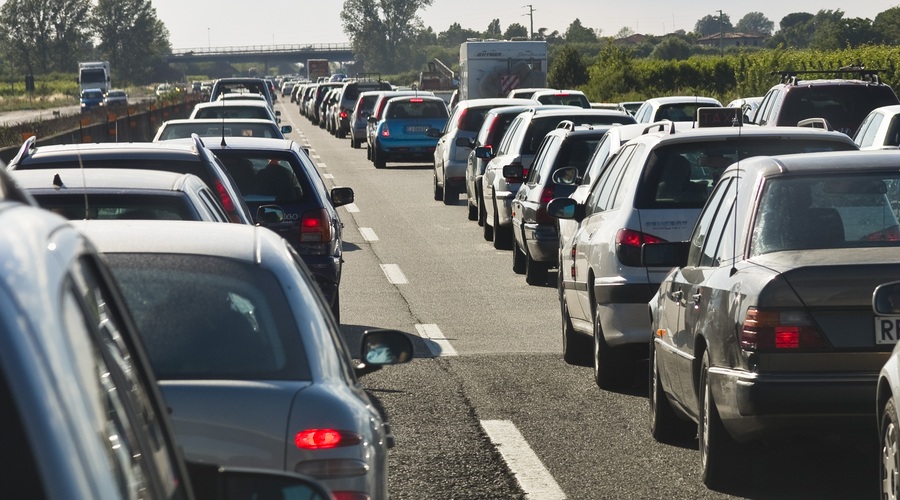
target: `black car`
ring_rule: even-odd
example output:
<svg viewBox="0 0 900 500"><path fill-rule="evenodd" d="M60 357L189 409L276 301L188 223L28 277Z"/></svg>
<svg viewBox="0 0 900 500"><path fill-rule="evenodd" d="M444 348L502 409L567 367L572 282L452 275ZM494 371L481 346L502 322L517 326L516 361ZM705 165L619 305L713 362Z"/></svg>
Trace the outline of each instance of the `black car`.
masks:
<svg viewBox="0 0 900 500"><path fill-rule="evenodd" d="M296 249L312 272L336 318L340 320L339 291L342 263L342 225L335 207L354 202L353 190L348 187L335 187L329 192L314 164L305 151L295 141L263 138L231 137L223 141L210 141L206 144L224 164L237 183L243 200L256 215L255 221L282 235Z"/></svg>

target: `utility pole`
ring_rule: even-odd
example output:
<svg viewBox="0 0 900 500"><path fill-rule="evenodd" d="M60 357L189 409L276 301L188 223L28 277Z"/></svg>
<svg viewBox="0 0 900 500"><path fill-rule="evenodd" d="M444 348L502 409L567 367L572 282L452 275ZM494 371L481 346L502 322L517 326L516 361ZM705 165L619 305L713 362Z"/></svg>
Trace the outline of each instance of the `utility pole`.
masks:
<svg viewBox="0 0 900 500"><path fill-rule="evenodd" d="M719 15L720 39L720 52L723 57L724 55L724 42L723 19L723 14L722 10L718 10Z"/></svg>
<svg viewBox="0 0 900 500"><path fill-rule="evenodd" d="M522 6L529 9L529 13L527 14L530 18L530 34L529 39L534 40L533 21L533 14L534 10L533 5L529 4L524 6Z"/></svg>

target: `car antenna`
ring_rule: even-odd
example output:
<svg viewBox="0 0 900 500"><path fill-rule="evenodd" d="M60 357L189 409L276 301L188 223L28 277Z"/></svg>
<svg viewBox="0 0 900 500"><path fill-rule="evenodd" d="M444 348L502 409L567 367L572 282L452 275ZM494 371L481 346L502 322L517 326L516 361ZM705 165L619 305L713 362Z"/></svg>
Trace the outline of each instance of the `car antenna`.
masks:
<svg viewBox="0 0 900 500"><path fill-rule="evenodd" d="M733 252L732 265L730 271L729 276L733 276L737 271L736 266L737 256L737 213L739 205L740 164L742 159L741 155L740 144L742 143L743 115L740 111L736 111L732 120L732 126L738 127L738 141L737 139L738 148L735 187L735 200L733 205L734 209L733 236Z"/></svg>
<svg viewBox="0 0 900 500"><path fill-rule="evenodd" d="M220 98L222 102L221 125L221 140L220 147L226 147L225 132L225 99Z"/></svg>

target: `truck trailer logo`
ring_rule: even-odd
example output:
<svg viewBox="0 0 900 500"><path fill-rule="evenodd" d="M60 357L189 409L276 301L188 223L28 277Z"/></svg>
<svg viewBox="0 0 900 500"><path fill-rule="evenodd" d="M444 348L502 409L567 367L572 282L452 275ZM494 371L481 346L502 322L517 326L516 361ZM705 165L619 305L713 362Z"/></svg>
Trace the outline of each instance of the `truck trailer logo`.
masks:
<svg viewBox="0 0 900 500"><path fill-rule="evenodd" d="M479 58L488 57L499 57L503 55L501 52L496 52L481 51L483 52L479 52L474 56Z"/></svg>

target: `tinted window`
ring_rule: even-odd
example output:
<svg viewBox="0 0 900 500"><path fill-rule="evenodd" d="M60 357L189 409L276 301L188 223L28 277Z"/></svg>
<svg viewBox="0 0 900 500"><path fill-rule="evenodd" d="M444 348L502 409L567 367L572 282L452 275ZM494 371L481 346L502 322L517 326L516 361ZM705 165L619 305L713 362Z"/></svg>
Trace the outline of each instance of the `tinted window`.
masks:
<svg viewBox="0 0 900 500"><path fill-rule="evenodd" d="M236 183L245 200L249 202L264 202L281 201L298 202L307 198L310 191L309 181L297 158L293 154L235 150L215 150L216 154L221 160Z"/></svg>
<svg viewBox="0 0 900 500"><path fill-rule="evenodd" d="M81 158L80 163L78 159L68 159L61 161L43 161L39 159L26 160L15 167L19 170L69 168L123 168L154 170L160 170L179 173L188 173L196 175L211 185L212 178L198 157L192 161L187 161L176 159L153 159L141 158L113 159L93 158L85 156Z"/></svg>
<svg viewBox="0 0 900 500"><path fill-rule="evenodd" d="M776 123L781 126L795 125L800 121L807 118L819 117L827 119L834 129L850 135L854 133L867 114L875 108L887 105L898 104L898 99L889 86L857 85L793 87L785 98Z"/></svg>
<svg viewBox="0 0 900 500"><path fill-rule="evenodd" d="M694 230L692 235L687 264L690 266L708 266L711 260L708 256L708 249L707 239L714 221L717 216L719 209L722 205L722 202L727 190L725 185L719 187L705 210L701 215ZM704 253L704 247L707 247L707 251Z"/></svg>
<svg viewBox="0 0 900 500"><path fill-rule="evenodd" d="M154 194L88 194L86 199L84 194L34 194L40 206L55 212L71 220L92 219L145 219L168 220L199 220L199 216L184 193L173 192Z"/></svg>
<svg viewBox="0 0 900 500"><path fill-rule="evenodd" d="M294 318L280 284L271 273L256 266L225 258L190 255L106 254L142 335L155 372L160 379L184 379L225 378L241 380L263 380L268 379L309 380L308 364Z"/></svg>
<svg viewBox="0 0 900 500"><path fill-rule="evenodd" d="M282 134L275 125L253 124L248 123L240 124L223 123L218 125L207 123L183 123L166 125L161 132L158 141L185 138L190 138L191 134L195 133L203 137L218 137L222 136L231 137L238 136L272 138L283 138Z"/></svg>
<svg viewBox="0 0 900 500"><path fill-rule="evenodd" d="M541 141L545 135L558 126L561 121L570 120L579 125L583 124L592 125L610 125L615 123L626 124L630 124L634 123L634 119L628 115L622 114L621 116L611 115L576 115L561 115L541 117L535 117L532 121L531 125L526 133L520 152L522 154L534 154Z"/></svg>
<svg viewBox="0 0 900 500"><path fill-rule="evenodd" d="M394 100L390 102L386 110L386 119L420 119L447 118L448 114L446 106L442 101L426 100L415 98L410 99L404 99Z"/></svg>
<svg viewBox="0 0 900 500"><path fill-rule="evenodd" d="M206 119L215 118L245 118L264 119L269 120L271 117L267 108L260 106L239 106L232 104L225 106L211 106L198 109L192 118Z"/></svg>
<svg viewBox="0 0 900 500"><path fill-rule="evenodd" d="M543 104L554 105L566 105L575 106L587 109L591 108L590 103L584 95L578 94L558 93L560 94L546 94L538 96L537 100Z"/></svg>

